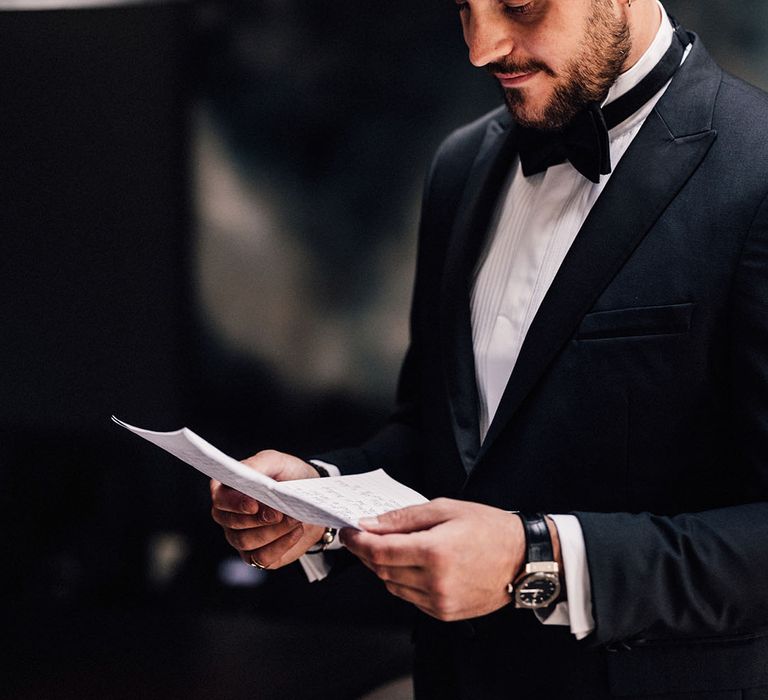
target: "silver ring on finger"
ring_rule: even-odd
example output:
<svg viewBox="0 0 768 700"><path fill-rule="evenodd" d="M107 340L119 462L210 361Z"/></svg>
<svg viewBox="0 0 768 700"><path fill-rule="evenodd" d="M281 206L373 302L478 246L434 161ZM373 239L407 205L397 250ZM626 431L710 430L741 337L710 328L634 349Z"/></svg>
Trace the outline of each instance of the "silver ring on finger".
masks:
<svg viewBox="0 0 768 700"><path fill-rule="evenodd" d="M257 560L253 554L250 555L250 560L249 565L256 568L260 570L264 570L268 567Z"/></svg>

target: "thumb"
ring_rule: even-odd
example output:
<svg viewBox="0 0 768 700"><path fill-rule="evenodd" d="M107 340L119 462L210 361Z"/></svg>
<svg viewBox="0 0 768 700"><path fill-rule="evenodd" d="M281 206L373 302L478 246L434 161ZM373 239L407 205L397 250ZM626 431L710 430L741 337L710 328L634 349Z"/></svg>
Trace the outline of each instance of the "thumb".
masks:
<svg viewBox="0 0 768 700"><path fill-rule="evenodd" d="M317 471L309 464L298 458L291 455L273 450L264 450L244 460L244 464L278 481L285 481L318 477Z"/></svg>
<svg viewBox="0 0 768 700"><path fill-rule="evenodd" d="M451 508L449 499L438 499L428 503L387 512L374 517L361 518L358 522L359 527L367 531L379 534L416 532L429 529L450 519L451 515Z"/></svg>

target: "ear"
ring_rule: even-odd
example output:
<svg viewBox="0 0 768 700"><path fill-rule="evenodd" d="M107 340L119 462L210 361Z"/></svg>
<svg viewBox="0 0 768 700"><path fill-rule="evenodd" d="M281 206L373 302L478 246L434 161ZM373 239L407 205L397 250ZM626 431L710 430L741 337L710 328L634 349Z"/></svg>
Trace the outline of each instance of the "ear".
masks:
<svg viewBox="0 0 768 700"><path fill-rule="evenodd" d="M613 0L614 11L620 15L630 20L636 12L638 7L642 4L649 4L641 0Z"/></svg>

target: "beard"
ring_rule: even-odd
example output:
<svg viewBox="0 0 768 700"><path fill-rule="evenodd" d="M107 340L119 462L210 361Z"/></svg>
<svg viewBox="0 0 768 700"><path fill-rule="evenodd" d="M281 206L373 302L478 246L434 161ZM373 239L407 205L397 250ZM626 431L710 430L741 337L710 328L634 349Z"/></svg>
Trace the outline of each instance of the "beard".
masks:
<svg viewBox="0 0 768 700"><path fill-rule="evenodd" d="M611 87L622 71L631 47L631 39L628 24L613 14L610 0L593 0L592 6L580 52L575 58L566 64L559 77L546 63L536 60L519 62L509 59L487 65L487 69L492 73L525 73L540 71L556 80L552 94L547 103L540 110L533 110L525 88L502 88L506 105L517 122L524 127L553 131L561 130L589 103L603 101Z"/></svg>

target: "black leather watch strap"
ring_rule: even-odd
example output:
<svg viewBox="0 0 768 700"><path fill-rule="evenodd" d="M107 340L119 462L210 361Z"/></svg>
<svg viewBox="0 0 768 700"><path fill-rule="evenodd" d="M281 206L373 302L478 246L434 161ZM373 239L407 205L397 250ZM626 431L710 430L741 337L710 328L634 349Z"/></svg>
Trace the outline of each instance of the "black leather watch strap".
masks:
<svg viewBox="0 0 768 700"><path fill-rule="evenodd" d="M533 514L528 514L518 513L523 523L526 538L527 558L527 562L538 562L545 561L549 562L554 560L553 548L549 531L544 514L539 513Z"/></svg>
<svg viewBox="0 0 768 700"><path fill-rule="evenodd" d="M305 460L310 466L314 468L321 478L330 477L330 473L326 468L311 461Z"/></svg>

